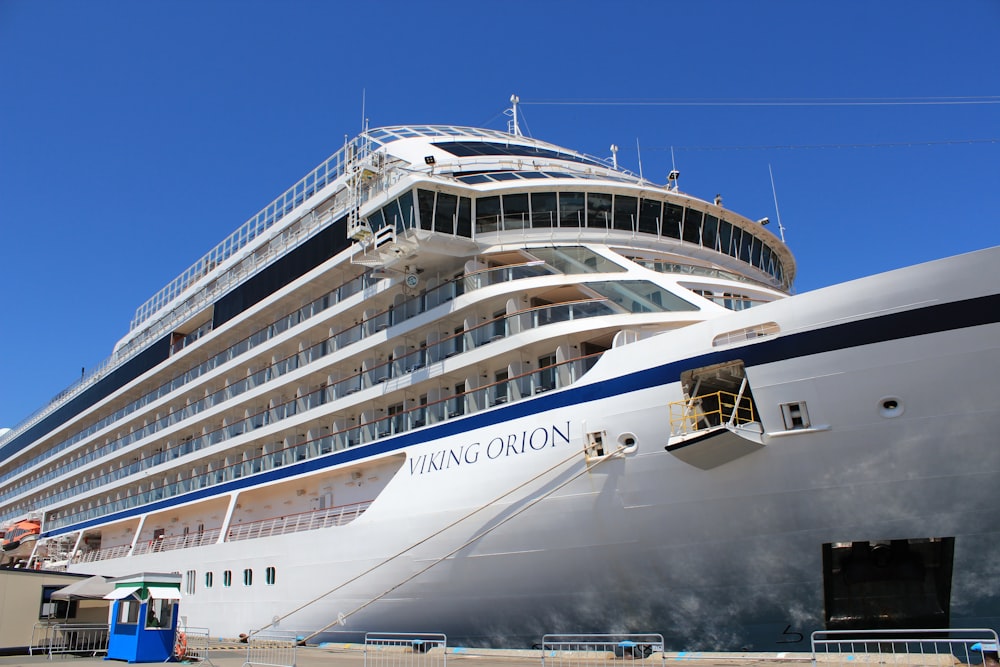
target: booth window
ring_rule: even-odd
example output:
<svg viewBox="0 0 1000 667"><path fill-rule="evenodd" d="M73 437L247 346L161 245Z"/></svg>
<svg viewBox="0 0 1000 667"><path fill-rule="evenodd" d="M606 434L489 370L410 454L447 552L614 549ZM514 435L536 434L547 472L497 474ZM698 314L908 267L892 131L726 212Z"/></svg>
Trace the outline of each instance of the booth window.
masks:
<svg viewBox="0 0 1000 667"><path fill-rule="evenodd" d="M171 630L173 626L173 619L174 601L170 599L160 599L150 598L147 602L147 615L145 625L145 629L160 629Z"/></svg>
<svg viewBox="0 0 1000 667"><path fill-rule="evenodd" d="M118 615L117 622L119 625L128 624L137 624L139 620L140 602L133 598L127 598L119 601L118 608Z"/></svg>

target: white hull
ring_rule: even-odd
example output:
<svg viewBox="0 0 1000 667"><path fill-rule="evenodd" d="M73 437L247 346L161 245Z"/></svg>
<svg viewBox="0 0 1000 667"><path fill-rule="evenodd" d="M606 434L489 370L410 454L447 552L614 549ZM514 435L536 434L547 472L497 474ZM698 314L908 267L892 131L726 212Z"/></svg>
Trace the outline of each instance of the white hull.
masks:
<svg viewBox="0 0 1000 667"><path fill-rule="evenodd" d="M278 627L308 634L348 614L346 624L331 631L436 631L458 641L529 645L548 632L626 631L663 632L673 648L807 649L809 632L824 627L824 544L953 537L949 617L952 626L999 627L1000 607L991 583L1000 568L1000 507L995 486L1000 467L1000 410L994 396L1000 374L1000 326L992 313L971 324L937 321L946 302L989 297L1000 281L1000 250L992 249L781 300L609 350L580 384L426 429L435 439L405 446L404 464L364 514L346 526L72 565L73 571L117 575L146 571L215 571L215 587L199 586L181 605L188 623L228 636L255 630L334 589L338 590L278 623ZM683 370L742 358L764 430L763 447L706 470L664 450L670 439L667 404L684 398L678 377ZM605 430L613 450L622 434L633 434L636 446L585 471L584 433ZM715 335L769 321L779 323L781 335L713 349ZM812 427L791 432L782 423L781 403L807 402ZM243 587L240 572L278 566L275 585ZM342 583L399 553L403 554L341 589ZM233 586L220 587L219 572L231 569ZM536 482L491 502L554 466ZM887 396L898 403L889 417L882 412ZM892 318L903 311L926 314L908 319ZM451 557L443 557L485 531Z"/></svg>

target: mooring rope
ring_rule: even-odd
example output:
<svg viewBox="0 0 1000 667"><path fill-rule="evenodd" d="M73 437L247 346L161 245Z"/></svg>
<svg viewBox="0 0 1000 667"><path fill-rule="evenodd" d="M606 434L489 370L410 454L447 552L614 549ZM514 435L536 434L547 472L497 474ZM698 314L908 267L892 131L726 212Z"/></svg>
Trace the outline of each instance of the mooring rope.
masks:
<svg viewBox="0 0 1000 667"><path fill-rule="evenodd" d="M312 605L333 593L358 580L409 552L480 512L494 505L504 498L529 485L579 456L585 450L576 450L569 456L531 478L521 483L486 503L393 555L285 614L256 630L250 631L248 638L253 636ZM582 470L556 486L535 498L492 527L476 535L443 556L371 599L345 614L341 614L332 622L297 641L301 644L334 626L343 623L346 619L364 609L463 549L481 539L550 495L624 450L625 446L621 446L604 457L586 466Z"/></svg>

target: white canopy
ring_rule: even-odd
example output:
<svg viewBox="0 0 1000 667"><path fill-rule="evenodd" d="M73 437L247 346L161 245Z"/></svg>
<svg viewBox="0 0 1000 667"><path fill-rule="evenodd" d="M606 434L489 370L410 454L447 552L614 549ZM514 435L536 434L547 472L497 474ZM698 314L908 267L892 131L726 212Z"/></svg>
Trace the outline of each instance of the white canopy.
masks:
<svg viewBox="0 0 1000 667"><path fill-rule="evenodd" d="M103 598L114 589L114 584L108 582L106 578L100 575L96 575L75 582L52 593L51 598L68 600L77 599L99 599Z"/></svg>

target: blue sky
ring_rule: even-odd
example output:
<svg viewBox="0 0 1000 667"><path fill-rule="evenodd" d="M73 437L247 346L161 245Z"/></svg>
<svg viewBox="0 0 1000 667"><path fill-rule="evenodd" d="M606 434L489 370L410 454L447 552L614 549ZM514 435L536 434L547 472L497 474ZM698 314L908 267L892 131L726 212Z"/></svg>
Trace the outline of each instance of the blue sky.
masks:
<svg viewBox="0 0 1000 667"><path fill-rule="evenodd" d="M726 206L753 218L776 217L768 171L772 167L787 241L799 262L798 292L914 263L1000 244L1000 104L958 102L999 100L1000 1L964 0L948 3L917 0L616 2L556 1L371 2L159 0L0 0L0 426L13 426L109 355L139 305L361 129L363 94L370 124L445 123L505 128L509 95L519 94L526 128L533 136L602 157L618 143L620 164L638 172L637 141L645 177L663 183L674 155L684 191L708 199L721 192ZM619 104L583 105L564 102L597 99Z"/></svg>

